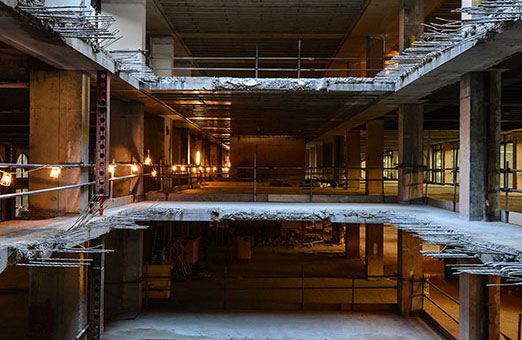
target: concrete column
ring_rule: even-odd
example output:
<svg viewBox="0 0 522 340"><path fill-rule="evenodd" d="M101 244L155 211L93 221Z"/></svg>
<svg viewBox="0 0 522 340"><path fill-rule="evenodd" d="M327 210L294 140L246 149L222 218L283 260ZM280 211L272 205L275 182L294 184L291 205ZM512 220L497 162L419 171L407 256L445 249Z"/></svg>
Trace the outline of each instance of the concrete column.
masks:
<svg viewBox="0 0 522 340"><path fill-rule="evenodd" d="M422 24L424 21L424 0L400 0L399 29L399 50L402 51L410 47L411 43L416 40L419 39L423 32L423 28Z"/></svg>
<svg viewBox="0 0 522 340"><path fill-rule="evenodd" d="M88 302L87 267L80 268L34 267L29 268L29 308L28 327L29 339L40 340L67 340L74 339L81 329L88 324Z"/></svg>
<svg viewBox="0 0 522 340"><path fill-rule="evenodd" d="M74 71L32 71L30 75L30 145L29 158L32 163L54 164L61 163L89 163L89 106L90 84L89 76L85 73ZM88 205L88 187L66 190L31 196L29 200L29 210L31 217L42 218L68 214L77 214ZM60 178L50 178L50 169L32 172L29 177L29 191L72 184L88 182L88 168L62 168Z"/></svg>
<svg viewBox="0 0 522 340"><path fill-rule="evenodd" d="M174 73L172 69L174 66L174 41L171 35L163 35L161 36L150 36L150 46L151 60L150 65L153 70L155 75L161 77L172 77Z"/></svg>
<svg viewBox="0 0 522 340"><path fill-rule="evenodd" d="M209 157L210 161L209 165L212 167L215 166L217 166L218 162L218 144L214 143L211 143L210 146L210 153Z"/></svg>
<svg viewBox="0 0 522 340"><path fill-rule="evenodd" d="M487 287L487 283L500 283L499 278L477 275L461 274L459 278L459 340L498 340L500 336L500 287Z"/></svg>
<svg viewBox="0 0 522 340"><path fill-rule="evenodd" d="M461 78L460 100L460 200L459 204L461 217L470 220L500 220L500 180L499 169L500 155L501 75L497 70L492 72L470 73Z"/></svg>
<svg viewBox="0 0 522 340"><path fill-rule="evenodd" d="M348 190L358 191L360 188L361 169L357 169L361 167L360 133L360 131L356 130L347 130L345 139L346 143L345 150L346 168L347 166L346 175L347 179L349 180L347 186Z"/></svg>
<svg viewBox="0 0 522 340"><path fill-rule="evenodd" d="M143 232L140 230L115 230L105 236L105 242L106 248L114 250L114 253L107 254L105 260L105 315L107 320L124 319L136 317L141 310L142 304L142 278L143 256Z"/></svg>
<svg viewBox="0 0 522 340"><path fill-rule="evenodd" d="M132 103L111 99L111 112L110 135L111 139L110 148L110 160L119 163L131 163L143 162L145 157L144 148L144 105L141 103ZM116 181L113 185L113 197L119 197L129 195L129 181ZM143 192L143 180L133 179L131 187L131 194L140 196ZM115 177L125 176L131 174L131 169L126 166L122 166L115 169Z"/></svg>
<svg viewBox="0 0 522 340"><path fill-rule="evenodd" d="M173 127L171 131L172 151L172 163L175 165L181 165L186 163L183 160L184 151L186 151L186 147L183 146L183 129Z"/></svg>
<svg viewBox="0 0 522 340"><path fill-rule="evenodd" d="M398 271L400 280L398 284L398 309L400 314L404 316L410 316L421 310L422 299L421 295L423 291L422 279L423 277L422 267L421 240L409 233L399 230L398 233Z"/></svg>
<svg viewBox="0 0 522 340"><path fill-rule="evenodd" d="M370 170L366 170L366 179L370 181L365 181L366 191L366 195L383 195L383 183L382 185L383 173L382 169L383 167L384 139L384 120L373 120L367 122L366 127L366 168Z"/></svg>
<svg viewBox="0 0 522 340"><path fill-rule="evenodd" d="M335 168L341 168L343 165L343 156L342 158L343 152L343 136L334 136L332 147L332 162L331 166ZM334 169L333 173L334 175L334 180L338 182L340 184L339 182L340 178L340 169Z"/></svg>
<svg viewBox="0 0 522 340"><path fill-rule="evenodd" d="M411 105L400 105L398 118L399 128L399 169L398 186L399 202L409 202L423 198L423 181L424 173L423 169L424 127L424 117L423 106L418 104Z"/></svg>
<svg viewBox="0 0 522 340"><path fill-rule="evenodd" d="M166 165L167 164L172 164L173 162L173 154L172 135L173 123L171 119L169 118L164 118L164 125L163 132L164 142L163 153L164 151L163 159Z"/></svg>
<svg viewBox="0 0 522 340"><path fill-rule="evenodd" d="M366 69L367 67L366 76L369 77L375 77L385 66L385 48L384 35L380 36L367 36L367 54Z"/></svg>
<svg viewBox="0 0 522 340"><path fill-rule="evenodd" d="M360 259L360 223L350 223L346 224L345 237L345 241L346 253L345 251L346 258L353 259Z"/></svg>
<svg viewBox="0 0 522 340"><path fill-rule="evenodd" d="M116 19L115 23L110 27L113 29L119 30L119 35L123 37L110 46L110 49L114 51L145 51L146 31L146 0L102 0L102 14L111 15ZM144 56L140 54L139 57L144 60Z"/></svg>
<svg viewBox="0 0 522 340"><path fill-rule="evenodd" d="M384 275L383 247L383 224L366 224L365 244L366 264L366 274L368 277L375 276L380 276Z"/></svg>

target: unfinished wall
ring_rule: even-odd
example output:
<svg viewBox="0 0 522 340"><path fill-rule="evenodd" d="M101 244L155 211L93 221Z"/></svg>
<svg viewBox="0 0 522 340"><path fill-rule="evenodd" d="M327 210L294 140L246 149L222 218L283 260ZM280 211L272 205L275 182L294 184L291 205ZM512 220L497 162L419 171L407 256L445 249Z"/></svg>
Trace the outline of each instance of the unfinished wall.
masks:
<svg viewBox="0 0 522 340"><path fill-rule="evenodd" d="M6 269L0 276L0 339L20 339L27 335L28 317L28 290L29 280L28 267L18 267L14 266Z"/></svg>
<svg viewBox="0 0 522 340"><path fill-rule="evenodd" d="M253 166L257 147L257 166L305 167L305 143L304 138L284 136L235 136L231 138L230 151L230 160L232 167L249 166ZM292 178L297 177L304 178L304 170L280 170L258 169L257 174L258 178L279 178L288 177ZM238 175L241 177L252 177L252 170L247 170L231 169L232 176Z"/></svg>

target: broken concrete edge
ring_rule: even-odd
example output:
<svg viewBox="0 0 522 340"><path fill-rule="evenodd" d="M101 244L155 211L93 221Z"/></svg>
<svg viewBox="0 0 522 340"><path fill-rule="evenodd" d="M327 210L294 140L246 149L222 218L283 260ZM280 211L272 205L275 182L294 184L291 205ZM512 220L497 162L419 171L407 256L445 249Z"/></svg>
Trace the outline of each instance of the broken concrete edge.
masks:
<svg viewBox="0 0 522 340"><path fill-rule="evenodd" d="M247 78L222 77L159 77L153 82L144 82L141 89L148 91L171 91L175 90L180 91L243 91L247 92L266 91L281 91L302 92L306 91L321 92L369 92L373 94L380 93L384 94L395 91L395 81L376 81L372 78L341 77L331 78Z"/></svg>
<svg viewBox="0 0 522 340"><path fill-rule="evenodd" d="M119 71L118 62L106 51L97 48L87 41L79 38L66 38L55 32L42 20L36 18L16 8L19 4L17 0L0 0L0 10L3 10L9 16L15 19L20 27L27 26L32 30L37 30L45 34L48 39L54 43L61 43L65 47L70 48L84 57L90 62L89 67L83 63L79 63L85 66L79 67L74 63L68 66L61 63L53 63L53 61L43 58L39 55L29 53L34 57L60 69L76 69L85 71L90 70L106 70L117 76L137 90L140 86L140 80L129 73ZM27 47L28 49L36 52L34 48Z"/></svg>
<svg viewBox="0 0 522 340"><path fill-rule="evenodd" d="M220 207L191 209L187 207L181 208L160 207L153 203L149 206L138 207L131 205L106 211L106 216L93 218L90 222L73 230L61 230L52 236L29 242L21 242L14 244L10 247L10 265L51 253L57 249L78 245L88 240L97 238L113 230L120 229L135 230L144 228L142 224L151 221L204 221L213 222L236 221L316 221L336 223L381 223L390 224L397 228L410 232L409 228L414 225L420 232L424 228L429 229L438 228L442 231L455 234L470 254L475 254L484 262L497 261L509 261L522 262L522 252L509 247L482 240L471 233L456 230L452 227L435 223L429 218L419 218L413 210L410 214L391 209L371 208L364 209L347 207L333 210L326 208L316 210L307 208L293 209L283 208L279 209L241 208ZM500 251L502 255L480 254L476 252L476 247ZM429 243L429 238L421 234L411 232Z"/></svg>
<svg viewBox="0 0 522 340"><path fill-rule="evenodd" d="M22 262L52 255L53 250L73 247L77 246L89 240L95 239L109 233L114 230L137 230L146 229L147 225L139 225L132 222L122 221L117 221L112 218L100 217L85 225L74 228L78 219L71 218L65 222L61 221L59 222L54 234L47 237L43 236L33 241L20 241L4 247L0 248L0 275L9 266ZM131 195L110 199L105 202L105 209L114 209L134 202L134 196Z"/></svg>

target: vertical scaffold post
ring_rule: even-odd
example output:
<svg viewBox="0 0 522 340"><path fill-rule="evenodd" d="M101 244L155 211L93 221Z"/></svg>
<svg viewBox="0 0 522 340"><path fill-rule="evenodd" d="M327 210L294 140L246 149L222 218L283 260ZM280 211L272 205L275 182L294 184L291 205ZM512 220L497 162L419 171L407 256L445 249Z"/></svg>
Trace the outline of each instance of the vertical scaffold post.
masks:
<svg viewBox="0 0 522 340"><path fill-rule="evenodd" d="M97 75L97 94L96 117L96 128L95 175L95 195L100 205L100 214L103 214L102 206L108 195L109 175L107 169L109 157L110 143L110 77L108 71L99 71Z"/></svg>
<svg viewBox="0 0 522 340"><path fill-rule="evenodd" d="M103 252L98 253L93 253L92 256L93 261L91 262L89 280L89 319L88 340L101 340L103 335L104 327L104 264L105 256ZM104 248L104 240L103 235L99 240L97 245L103 250Z"/></svg>

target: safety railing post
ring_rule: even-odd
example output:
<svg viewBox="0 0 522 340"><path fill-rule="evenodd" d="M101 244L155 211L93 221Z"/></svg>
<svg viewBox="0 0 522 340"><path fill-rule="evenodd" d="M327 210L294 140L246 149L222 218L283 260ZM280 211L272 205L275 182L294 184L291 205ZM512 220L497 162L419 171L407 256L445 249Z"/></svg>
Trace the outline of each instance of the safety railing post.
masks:
<svg viewBox="0 0 522 340"><path fill-rule="evenodd" d="M223 291L223 309L226 310L227 308L227 266L225 266L224 270L224 274Z"/></svg>
<svg viewBox="0 0 522 340"><path fill-rule="evenodd" d="M298 42L298 61L297 74L297 78L300 79L301 75L301 39L299 39Z"/></svg>
<svg viewBox="0 0 522 340"><path fill-rule="evenodd" d="M255 69L255 78L257 79L259 75L259 44L256 44L256 52Z"/></svg>
<svg viewBox="0 0 522 340"><path fill-rule="evenodd" d="M453 163L453 211L456 212L456 198L457 180L457 165L456 156L454 156Z"/></svg>
<svg viewBox="0 0 522 340"><path fill-rule="evenodd" d="M310 202L314 201L313 200L313 187L314 175L312 169L312 167L310 167L310 177L309 181L310 185L309 190Z"/></svg>
<svg viewBox="0 0 522 340"><path fill-rule="evenodd" d="M381 181L382 199L382 203L386 202L385 201L385 183L384 170L384 166L381 170L381 176L382 180Z"/></svg>
<svg viewBox="0 0 522 340"><path fill-rule="evenodd" d="M509 223L509 202L508 204L509 196L509 186L508 188L509 183L508 179L509 173L509 163L506 159L505 161L504 178L505 202L505 209L506 223Z"/></svg>
<svg viewBox="0 0 522 340"><path fill-rule="evenodd" d="M355 289L355 275L353 271L352 274L352 278L351 295L351 311L353 312L355 308Z"/></svg>
<svg viewBox="0 0 522 340"><path fill-rule="evenodd" d="M257 200L257 150L258 148L256 143L256 146L254 156L253 178L253 201L256 202Z"/></svg>
<svg viewBox="0 0 522 340"><path fill-rule="evenodd" d="M410 302L409 315L411 316L413 313L413 307L414 289L414 275L411 276L410 291Z"/></svg>
<svg viewBox="0 0 522 340"><path fill-rule="evenodd" d="M522 313L520 314L518 314L518 329L517 340L522 340Z"/></svg>
<svg viewBox="0 0 522 340"><path fill-rule="evenodd" d="M304 297L305 299L304 292L305 281L304 270L304 265L302 265L301 268L302 269L301 272L301 310L304 310Z"/></svg>

